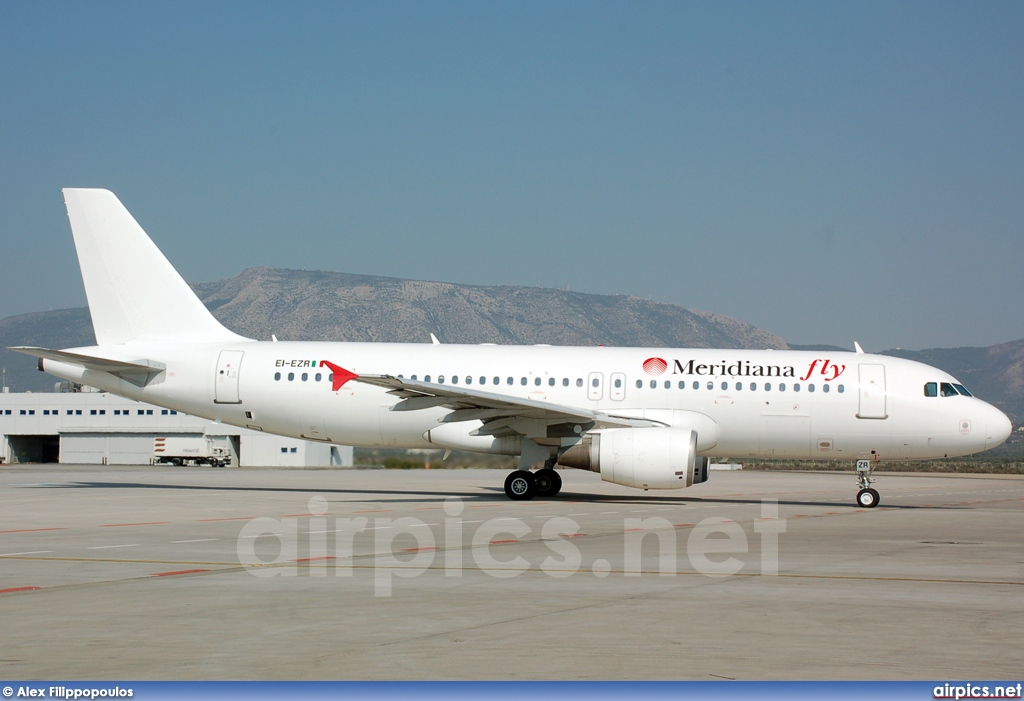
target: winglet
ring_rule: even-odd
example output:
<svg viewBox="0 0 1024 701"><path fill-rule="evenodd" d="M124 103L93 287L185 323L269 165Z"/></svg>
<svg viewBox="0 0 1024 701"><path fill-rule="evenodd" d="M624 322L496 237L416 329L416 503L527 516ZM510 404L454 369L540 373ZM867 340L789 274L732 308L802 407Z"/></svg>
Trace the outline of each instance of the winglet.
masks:
<svg viewBox="0 0 1024 701"><path fill-rule="evenodd" d="M337 391L348 382L359 377L359 375L323 359L320 364L329 368L333 374L333 378L332 391Z"/></svg>
<svg viewBox="0 0 1024 701"><path fill-rule="evenodd" d="M440 342L436 336L432 333L430 333L430 335L431 341L433 345L440 345Z"/></svg>
<svg viewBox="0 0 1024 701"><path fill-rule="evenodd" d="M860 345L859 342L855 341L854 344L855 352L858 354L864 354L864 351Z"/></svg>

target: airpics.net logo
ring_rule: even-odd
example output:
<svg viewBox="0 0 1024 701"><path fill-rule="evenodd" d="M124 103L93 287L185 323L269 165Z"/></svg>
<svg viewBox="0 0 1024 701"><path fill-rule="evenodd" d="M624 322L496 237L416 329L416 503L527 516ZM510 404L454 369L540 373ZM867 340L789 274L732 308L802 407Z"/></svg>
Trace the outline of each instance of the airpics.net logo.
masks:
<svg viewBox="0 0 1024 701"><path fill-rule="evenodd" d="M533 572L557 579L587 575L600 579L613 575L624 577L698 575L727 578L747 568L748 573L771 577L779 574L779 541L787 526L775 500L762 500L759 516L749 522L750 529L732 519L711 516L694 523L675 523L661 516L626 517L619 523L606 523L598 533L583 531L580 523L566 516L545 517L537 524L514 517L496 517L485 521L463 520L464 502L456 496L443 501L443 514L429 523L415 517L330 517L327 498L317 495L308 500L308 515L282 518L258 517L244 524L235 546L239 563L254 577L372 577L374 597L391 597L395 580L415 578L431 570L456 579L470 571L501 579L512 578ZM622 539L609 548L608 536Z"/></svg>
<svg viewBox="0 0 1024 701"><path fill-rule="evenodd" d="M655 376L661 375L667 370L668 364L666 360L656 357L647 358L643 363L643 369L648 375Z"/></svg>

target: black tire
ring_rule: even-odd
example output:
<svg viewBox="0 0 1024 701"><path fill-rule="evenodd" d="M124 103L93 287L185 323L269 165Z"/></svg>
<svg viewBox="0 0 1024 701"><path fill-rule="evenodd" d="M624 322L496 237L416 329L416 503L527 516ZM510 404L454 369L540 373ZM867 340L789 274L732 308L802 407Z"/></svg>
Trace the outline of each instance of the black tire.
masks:
<svg viewBox="0 0 1024 701"><path fill-rule="evenodd" d="M182 466L183 462L180 458L173 458L171 461L172 465L178 467Z"/></svg>
<svg viewBox="0 0 1024 701"><path fill-rule="evenodd" d="M516 470L507 476L504 486L506 494L511 500L529 500L537 496L537 484L533 473L525 470Z"/></svg>
<svg viewBox="0 0 1024 701"><path fill-rule="evenodd" d="M857 504L864 508L874 508L880 503L880 495L876 490L869 488L866 489L862 489L857 495Z"/></svg>
<svg viewBox="0 0 1024 701"><path fill-rule="evenodd" d="M537 489L537 496L542 497L555 497L559 492L562 485L562 479L555 469L545 468L534 473Z"/></svg>

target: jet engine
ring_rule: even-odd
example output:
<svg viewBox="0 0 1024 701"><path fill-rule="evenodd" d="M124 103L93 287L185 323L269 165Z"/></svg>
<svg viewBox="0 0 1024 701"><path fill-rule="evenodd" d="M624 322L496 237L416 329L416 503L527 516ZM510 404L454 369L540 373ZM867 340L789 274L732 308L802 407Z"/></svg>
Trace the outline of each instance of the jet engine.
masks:
<svg viewBox="0 0 1024 701"><path fill-rule="evenodd" d="M708 479L708 459L696 454L697 434L695 430L664 427L608 429L591 433L581 442L563 453L557 460L561 465L600 473L602 480L625 486L646 489L678 489L704 482Z"/></svg>

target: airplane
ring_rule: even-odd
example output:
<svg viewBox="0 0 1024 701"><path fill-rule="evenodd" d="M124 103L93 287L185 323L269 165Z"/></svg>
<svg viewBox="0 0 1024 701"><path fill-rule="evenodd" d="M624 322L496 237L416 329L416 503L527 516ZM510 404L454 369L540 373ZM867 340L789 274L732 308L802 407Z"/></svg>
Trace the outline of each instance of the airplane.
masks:
<svg viewBox="0 0 1024 701"><path fill-rule="evenodd" d="M855 352L663 348L515 346L429 343L348 343L259 341L232 333L215 319L116 196L105 189L63 189L96 338L96 346L57 350L27 346L10 349L37 357L39 370L127 398L250 429L302 439L362 447L461 450L519 457L519 467L505 478L504 491L513 501L558 495L562 481L555 466L592 470L607 482L640 489L680 489L707 481L711 459L734 458L848 461L856 465L858 506L870 508L881 502L872 475L880 461L923 460L966 455L1001 445L1013 429L1005 413L976 397L948 373L915 361L865 353L857 343Z"/></svg>

